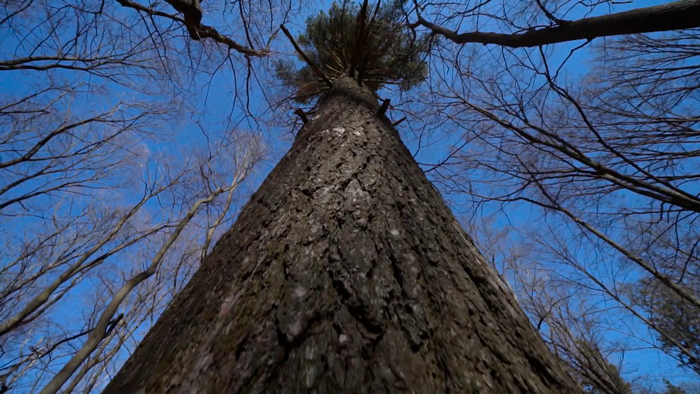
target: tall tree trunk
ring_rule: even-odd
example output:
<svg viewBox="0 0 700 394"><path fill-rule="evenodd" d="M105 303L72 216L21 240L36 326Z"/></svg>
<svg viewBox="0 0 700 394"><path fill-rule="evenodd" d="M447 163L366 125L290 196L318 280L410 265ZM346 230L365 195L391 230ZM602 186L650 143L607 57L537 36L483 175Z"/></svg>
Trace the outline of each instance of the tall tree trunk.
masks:
<svg viewBox="0 0 700 394"><path fill-rule="evenodd" d="M303 128L292 147L253 196L230 231L224 235L185 289L178 295L104 393L352 393L437 392L558 393L579 391L471 242L385 118L377 115L377 98L348 78L341 78L321 102L318 117Z"/></svg>

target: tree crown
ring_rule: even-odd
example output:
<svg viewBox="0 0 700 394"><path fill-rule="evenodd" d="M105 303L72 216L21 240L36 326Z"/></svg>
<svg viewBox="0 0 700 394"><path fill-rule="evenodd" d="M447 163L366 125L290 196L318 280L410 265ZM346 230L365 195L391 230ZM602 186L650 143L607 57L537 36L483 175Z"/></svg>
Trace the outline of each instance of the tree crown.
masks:
<svg viewBox="0 0 700 394"><path fill-rule="evenodd" d="M366 1L362 6L351 4L346 1L340 4L334 2L327 12L323 11L307 19L305 31L296 38L300 48L308 58L330 81L347 74L374 92L386 84L396 84L402 90L407 90L423 81L427 73L427 66L421 55L427 51L427 40L423 37L418 37L405 27L403 10L404 0L399 0L383 4L370 4ZM327 88L327 84L308 62L299 69L292 61L278 61L276 65L276 74L283 84L296 90L295 100L302 103L308 103Z"/></svg>

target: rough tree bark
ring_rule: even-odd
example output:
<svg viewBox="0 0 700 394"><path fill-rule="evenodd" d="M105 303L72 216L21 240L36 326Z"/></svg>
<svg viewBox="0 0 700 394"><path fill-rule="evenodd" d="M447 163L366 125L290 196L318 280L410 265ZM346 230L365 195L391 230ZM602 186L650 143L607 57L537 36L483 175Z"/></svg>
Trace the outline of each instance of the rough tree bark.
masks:
<svg viewBox="0 0 700 394"><path fill-rule="evenodd" d="M320 104L319 116L302 129L292 147L247 204L234 226L225 234L182 293L178 295L104 393L389 393L402 392L425 393L447 392L548 393L579 392L579 388L561 368L533 327L465 234L385 117L378 115L377 99L350 78L337 79Z"/></svg>

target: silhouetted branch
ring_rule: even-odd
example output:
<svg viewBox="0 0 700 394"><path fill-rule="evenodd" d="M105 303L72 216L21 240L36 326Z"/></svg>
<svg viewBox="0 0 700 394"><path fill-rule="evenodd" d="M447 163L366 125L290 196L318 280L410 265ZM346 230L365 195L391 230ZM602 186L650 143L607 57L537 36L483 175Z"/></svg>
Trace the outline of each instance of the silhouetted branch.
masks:
<svg viewBox="0 0 700 394"><path fill-rule="evenodd" d="M366 26L366 20L368 4L368 0L364 0L362 7L358 15L357 29L357 33L354 45L352 58L350 63L349 76L355 79L355 71L357 67L358 63L357 57L359 57L360 49L363 45L363 41L364 33Z"/></svg>
<svg viewBox="0 0 700 394"><path fill-rule="evenodd" d="M411 26L421 25L429 29L435 34L441 35L458 44L475 43L492 44L515 48L524 47L532 47L577 40L585 39L589 40L600 37L667 31L700 27L700 0L683 0L677 2L612 14L603 16L593 17L565 23L558 22L559 26L531 30L524 33L509 34L486 32L476 32L458 33L425 20L418 13L418 21Z"/></svg>
<svg viewBox="0 0 700 394"><path fill-rule="evenodd" d="M298 115L300 117L304 124L307 124L309 121L304 111L300 108L299 108L294 111L294 114Z"/></svg>
<svg viewBox="0 0 700 394"><path fill-rule="evenodd" d="M385 99L378 110L377 114L380 116L385 114L390 104L390 99Z"/></svg>
<svg viewBox="0 0 700 394"><path fill-rule="evenodd" d="M317 65L313 63L298 45L290 33L283 24L280 27L292 44L297 52L298 52L303 59L312 69L329 87L332 86L332 82L330 80Z"/></svg>
<svg viewBox="0 0 700 394"><path fill-rule="evenodd" d="M392 122L392 127L395 127L402 123L402 122L406 120L406 117L402 117L402 118L393 123Z"/></svg>
<svg viewBox="0 0 700 394"><path fill-rule="evenodd" d="M259 57L267 55L268 50L256 50L246 47L219 33L214 27L203 25L197 21L196 25L189 17L183 18L146 7L138 3L128 0L117 0L118 3L125 7L135 9L153 16L157 16L167 18L185 25L188 29L192 38L198 40L202 38L210 38L217 42L225 45L229 48L246 55Z"/></svg>

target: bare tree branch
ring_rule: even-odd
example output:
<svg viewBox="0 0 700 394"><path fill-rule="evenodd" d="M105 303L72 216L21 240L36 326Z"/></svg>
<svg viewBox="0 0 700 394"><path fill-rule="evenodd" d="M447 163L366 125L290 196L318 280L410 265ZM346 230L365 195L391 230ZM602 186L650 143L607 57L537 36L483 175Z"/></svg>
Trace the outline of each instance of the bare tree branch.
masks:
<svg viewBox="0 0 700 394"><path fill-rule="evenodd" d="M138 3L128 0L117 0L123 7L132 8L150 15L167 18L180 23L186 26L190 32L191 37L196 39L209 38L219 43L226 45L228 48L249 56L259 57L268 55L268 49L262 50L256 50L244 46L236 42L230 38L221 34L213 27L204 25L200 23L201 17L201 11L198 20L193 21L187 18L189 14L185 14L185 18L183 19L176 16L148 8ZM169 3L173 5L174 1Z"/></svg>
<svg viewBox="0 0 700 394"><path fill-rule="evenodd" d="M474 32L458 33L425 20L419 13L417 17L418 21L410 26L424 26L436 34L441 35L458 44L477 43L486 45L491 44L514 48L532 47L585 39L590 40L601 37L666 31L692 28L700 26L700 0L682 0L676 2L607 15L566 22L553 27L535 28L524 33L508 33Z"/></svg>

